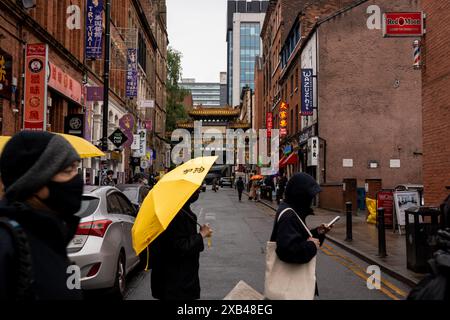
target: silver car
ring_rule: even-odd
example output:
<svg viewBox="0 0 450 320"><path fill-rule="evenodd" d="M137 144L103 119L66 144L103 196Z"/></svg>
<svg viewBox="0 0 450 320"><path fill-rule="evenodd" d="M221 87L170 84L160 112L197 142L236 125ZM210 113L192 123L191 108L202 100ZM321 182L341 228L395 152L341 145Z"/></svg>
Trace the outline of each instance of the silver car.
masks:
<svg viewBox="0 0 450 320"><path fill-rule="evenodd" d="M110 289L115 296L122 297L125 291L127 274L138 265L140 261L132 246L131 230L137 213L134 207L121 191L113 187L85 186L82 207L77 215L82 218L75 236L67 248L70 259L81 268L81 285L83 290L100 289Z"/></svg>

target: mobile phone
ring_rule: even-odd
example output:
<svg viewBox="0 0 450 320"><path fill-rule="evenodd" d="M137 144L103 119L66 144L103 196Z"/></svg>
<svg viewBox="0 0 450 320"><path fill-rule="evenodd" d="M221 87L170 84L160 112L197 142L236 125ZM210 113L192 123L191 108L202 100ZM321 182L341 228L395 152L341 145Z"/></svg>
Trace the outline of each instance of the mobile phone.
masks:
<svg viewBox="0 0 450 320"><path fill-rule="evenodd" d="M340 218L340 216L336 216L338 217L335 217L332 221L327 224L327 227L330 227L337 222Z"/></svg>

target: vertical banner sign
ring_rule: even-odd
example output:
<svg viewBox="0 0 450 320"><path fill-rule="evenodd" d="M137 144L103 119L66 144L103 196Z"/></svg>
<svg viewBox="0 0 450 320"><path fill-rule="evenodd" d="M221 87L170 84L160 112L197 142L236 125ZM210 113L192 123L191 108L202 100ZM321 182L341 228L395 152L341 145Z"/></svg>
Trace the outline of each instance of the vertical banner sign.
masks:
<svg viewBox="0 0 450 320"><path fill-rule="evenodd" d="M102 50L103 46L103 0L87 0L86 9L86 32L85 55L86 59L89 60L101 59L103 54Z"/></svg>
<svg viewBox="0 0 450 320"><path fill-rule="evenodd" d="M307 165L310 166L318 166L319 156L319 139L318 137L314 137L308 140L308 158Z"/></svg>
<svg viewBox="0 0 450 320"><path fill-rule="evenodd" d="M280 112L279 116L280 120L279 126L280 130L280 136L286 136L287 134L287 128L288 122L287 118L288 110L288 104L284 102L281 102L280 107Z"/></svg>
<svg viewBox="0 0 450 320"><path fill-rule="evenodd" d="M313 96L313 69L301 69L301 116L313 116L313 103L314 99Z"/></svg>
<svg viewBox="0 0 450 320"><path fill-rule="evenodd" d="M133 98L133 97L137 97L138 75L137 68L137 49L128 49L127 52L127 69L126 92L126 97Z"/></svg>
<svg viewBox="0 0 450 320"><path fill-rule="evenodd" d="M267 136L269 138L271 138L272 134L273 124L273 114L270 112L268 112L266 116L266 120Z"/></svg>
<svg viewBox="0 0 450 320"><path fill-rule="evenodd" d="M146 151L147 135L147 131L144 129L140 129L138 130L139 142L139 149L136 150L133 155L135 157L145 157L147 150Z"/></svg>
<svg viewBox="0 0 450 320"><path fill-rule="evenodd" d="M47 91L48 79L47 75L48 55L48 46L45 44L28 44L26 47L26 58L24 111L24 130L46 131L47 121Z"/></svg>

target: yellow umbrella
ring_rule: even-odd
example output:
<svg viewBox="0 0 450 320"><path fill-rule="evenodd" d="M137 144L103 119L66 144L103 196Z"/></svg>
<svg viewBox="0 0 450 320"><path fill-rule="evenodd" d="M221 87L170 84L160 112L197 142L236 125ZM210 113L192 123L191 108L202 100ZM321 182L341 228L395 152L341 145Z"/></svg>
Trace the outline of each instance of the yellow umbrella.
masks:
<svg viewBox="0 0 450 320"><path fill-rule="evenodd" d="M132 231L133 246L136 253L138 255L167 228L179 211L194 193L202 184L203 180L218 157L214 156L193 159L165 174L149 193L145 199L136 218Z"/></svg>
<svg viewBox="0 0 450 320"><path fill-rule="evenodd" d="M58 134L64 137L74 148L77 151L81 158L89 158L105 156L105 154L95 146L91 143L84 139L80 137L75 136L66 134ZM0 154L4 147L11 137L7 136L0 136Z"/></svg>

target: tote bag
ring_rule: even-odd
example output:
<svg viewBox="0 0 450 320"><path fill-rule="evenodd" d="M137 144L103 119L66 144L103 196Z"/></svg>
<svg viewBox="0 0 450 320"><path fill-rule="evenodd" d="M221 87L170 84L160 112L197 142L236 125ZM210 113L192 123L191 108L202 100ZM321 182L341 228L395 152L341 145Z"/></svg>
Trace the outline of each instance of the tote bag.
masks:
<svg viewBox="0 0 450 320"><path fill-rule="evenodd" d="M266 249L266 261L265 284L264 294L267 299L274 300L313 300L315 295L316 281L316 256L310 262L303 264L286 263L280 260L276 253L276 242L268 241ZM295 213L297 217L311 238L313 236L299 216ZM278 221L285 212L289 210L295 211L289 208L282 211L279 216Z"/></svg>

